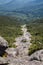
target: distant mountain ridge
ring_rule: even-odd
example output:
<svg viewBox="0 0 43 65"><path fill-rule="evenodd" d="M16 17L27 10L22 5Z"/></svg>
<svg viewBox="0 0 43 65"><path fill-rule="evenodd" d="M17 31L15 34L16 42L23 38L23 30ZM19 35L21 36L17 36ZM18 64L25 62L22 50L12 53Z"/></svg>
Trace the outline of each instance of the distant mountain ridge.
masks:
<svg viewBox="0 0 43 65"><path fill-rule="evenodd" d="M10 14L14 13L13 14L15 13L13 12L18 13L25 14L29 17L42 17L43 15L43 0L12 0L11 2L0 6L0 12L6 14L4 15L8 15L6 13L12 12Z"/></svg>

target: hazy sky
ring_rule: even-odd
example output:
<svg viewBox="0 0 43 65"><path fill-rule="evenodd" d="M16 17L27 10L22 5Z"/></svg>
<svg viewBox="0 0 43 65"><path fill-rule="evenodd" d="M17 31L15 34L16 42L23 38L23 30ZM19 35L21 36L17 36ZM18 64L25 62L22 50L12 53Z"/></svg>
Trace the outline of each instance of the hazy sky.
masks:
<svg viewBox="0 0 43 65"><path fill-rule="evenodd" d="M0 4L4 4L9 2L13 0L0 0Z"/></svg>
<svg viewBox="0 0 43 65"><path fill-rule="evenodd" d="M4 4L9 2L13 0L0 0L0 4ZM26 2L27 0L16 0L17 1ZM34 0L29 0L27 1L32 1Z"/></svg>

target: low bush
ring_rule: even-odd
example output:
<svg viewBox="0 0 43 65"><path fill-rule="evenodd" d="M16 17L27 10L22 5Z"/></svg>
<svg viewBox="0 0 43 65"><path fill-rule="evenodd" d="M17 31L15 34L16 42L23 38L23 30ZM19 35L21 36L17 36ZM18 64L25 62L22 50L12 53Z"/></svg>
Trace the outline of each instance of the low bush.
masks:
<svg viewBox="0 0 43 65"><path fill-rule="evenodd" d="M37 44L35 43L31 45L29 49L29 53L28 54L30 55L38 50L43 49L43 45L38 43Z"/></svg>

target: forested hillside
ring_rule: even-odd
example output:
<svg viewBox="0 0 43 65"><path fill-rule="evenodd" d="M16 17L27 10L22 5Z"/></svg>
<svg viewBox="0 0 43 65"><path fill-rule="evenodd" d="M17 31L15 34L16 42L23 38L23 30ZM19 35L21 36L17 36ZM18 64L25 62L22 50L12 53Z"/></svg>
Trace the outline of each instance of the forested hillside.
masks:
<svg viewBox="0 0 43 65"><path fill-rule="evenodd" d="M21 28L20 20L19 22L17 18L13 18L6 16L0 16L0 36L4 37L9 43L9 44L14 42L16 37L19 37L17 36L22 35Z"/></svg>
<svg viewBox="0 0 43 65"><path fill-rule="evenodd" d="M43 48L43 18L39 19L35 19L37 20L31 22L28 24L27 25L28 31L30 32L32 36L32 40L31 41L32 45L30 47L30 54L31 54L36 51Z"/></svg>

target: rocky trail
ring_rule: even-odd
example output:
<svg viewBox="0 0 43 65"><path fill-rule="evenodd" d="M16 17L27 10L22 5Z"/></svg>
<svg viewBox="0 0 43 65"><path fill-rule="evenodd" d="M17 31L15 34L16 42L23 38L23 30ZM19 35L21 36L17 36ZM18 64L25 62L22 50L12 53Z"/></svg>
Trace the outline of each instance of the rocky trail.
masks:
<svg viewBox="0 0 43 65"><path fill-rule="evenodd" d="M28 56L29 58L28 53L28 49L31 43L30 44L31 37L30 33L27 32L27 30L26 25L22 25L24 26L21 26L21 31L22 29L23 35L19 37L18 36L15 40L17 41L14 43L12 44L14 44L18 47L16 49L17 53L16 53L13 54L12 52L13 56L13 57L11 56L9 57L8 55L8 57L10 61L10 63L8 64L12 65L10 64L15 65L24 65L28 64L26 65L30 64L28 62L29 59ZM15 57L14 55L15 54ZM12 59L12 60L11 61L11 59Z"/></svg>
<svg viewBox="0 0 43 65"><path fill-rule="evenodd" d="M31 44L30 42L31 38L31 34L28 32L27 31L26 25L22 25L24 26L21 26L21 31L22 29L23 35L19 37L18 36L15 40L17 41L12 44L14 44L18 47L14 48L7 48L5 51L7 52L8 56L5 58L4 59L0 57L0 62L4 63L8 63L8 65L43 65L43 54L41 54L43 51L43 50L38 51L33 54L30 56L28 56L28 49ZM42 61L38 60L41 59L42 59ZM39 58L39 56L40 56L40 57Z"/></svg>
<svg viewBox="0 0 43 65"><path fill-rule="evenodd" d="M15 39L16 41L16 43L13 43L17 45L17 48L19 52L19 56L27 56L28 54L28 49L31 43L30 44L31 37L30 33L27 32L26 24L25 26L24 24L21 28L23 29L21 29L23 33L23 35Z"/></svg>

